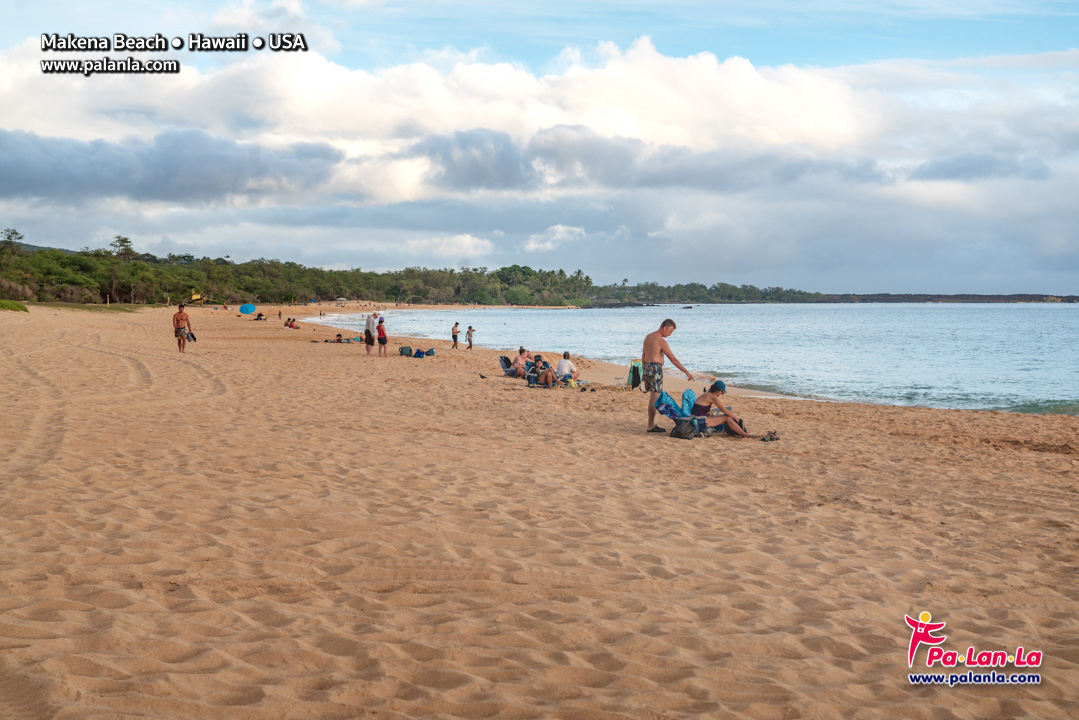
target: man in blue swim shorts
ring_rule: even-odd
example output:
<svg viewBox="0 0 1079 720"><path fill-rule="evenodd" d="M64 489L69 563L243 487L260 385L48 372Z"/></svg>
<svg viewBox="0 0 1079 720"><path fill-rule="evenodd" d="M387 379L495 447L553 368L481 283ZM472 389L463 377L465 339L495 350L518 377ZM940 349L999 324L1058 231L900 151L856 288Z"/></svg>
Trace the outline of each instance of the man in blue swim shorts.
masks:
<svg viewBox="0 0 1079 720"><path fill-rule="evenodd" d="M666 339L676 330L676 323L671 319L665 319L658 330L647 335L644 341L642 356L643 375L642 379L649 394L647 433L666 433L666 429L656 426L655 421L656 412L655 403L663 389L663 372L664 358L668 359L692 381L694 376L675 358Z"/></svg>

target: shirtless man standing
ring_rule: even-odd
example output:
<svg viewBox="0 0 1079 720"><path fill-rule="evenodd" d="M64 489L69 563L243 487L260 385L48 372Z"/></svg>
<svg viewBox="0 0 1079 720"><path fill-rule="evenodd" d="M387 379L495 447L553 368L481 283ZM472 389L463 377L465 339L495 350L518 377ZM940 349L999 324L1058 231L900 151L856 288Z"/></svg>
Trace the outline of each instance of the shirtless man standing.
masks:
<svg viewBox="0 0 1079 720"><path fill-rule="evenodd" d="M174 328L174 333L177 340L179 352L184 354L188 336L192 329L189 316L185 311L185 304L178 304L178 310L173 316L172 320Z"/></svg>
<svg viewBox="0 0 1079 720"><path fill-rule="evenodd" d="M664 429L656 426L655 421L656 412L655 403L663 389L663 373L664 357L666 357L692 381L694 376L680 364L671 351L666 339L675 331L676 325L672 319L665 319L659 329L647 335L644 341L642 354L643 380L646 389L649 393L648 416L648 426L646 431L650 433L668 432Z"/></svg>

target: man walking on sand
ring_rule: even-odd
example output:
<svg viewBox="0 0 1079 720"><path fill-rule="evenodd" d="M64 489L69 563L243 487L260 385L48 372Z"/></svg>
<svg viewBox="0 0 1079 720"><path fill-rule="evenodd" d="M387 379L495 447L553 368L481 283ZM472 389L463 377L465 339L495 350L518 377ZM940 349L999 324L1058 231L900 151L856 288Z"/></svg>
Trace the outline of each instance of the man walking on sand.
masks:
<svg viewBox="0 0 1079 720"><path fill-rule="evenodd" d="M174 328L174 334L177 340L179 353L184 353L188 336L192 331L189 317L185 310L185 304L178 304L178 310L173 316L172 320Z"/></svg>
<svg viewBox="0 0 1079 720"><path fill-rule="evenodd" d="M455 323L451 330L451 334L453 342L452 349L458 349L458 345L459 323Z"/></svg>
<svg viewBox="0 0 1079 720"><path fill-rule="evenodd" d="M665 319L658 330L647 335L644 341L642 354L643 380L646 389L649 393L648 416L648 426L646 432L653 433L666 433L668 431L655 425L656 408L655 403L663 389L663 370L665 356L693 382L693 375L675 358L666 339L676 330L676 323L671 319Z"/></svg>

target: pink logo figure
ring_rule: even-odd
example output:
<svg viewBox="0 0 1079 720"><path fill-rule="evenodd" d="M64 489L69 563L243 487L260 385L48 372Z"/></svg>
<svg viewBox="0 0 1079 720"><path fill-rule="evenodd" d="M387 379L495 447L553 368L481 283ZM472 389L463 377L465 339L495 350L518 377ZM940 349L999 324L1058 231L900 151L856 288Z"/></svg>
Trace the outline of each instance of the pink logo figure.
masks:
<svg viewBox="0 0 1079 720"><path fill-rule="evenodd" d="M942 643L946 640L946 636L937 637L931 633L938 631L944 627L946 623L942 622L936 623L931 623L932 617L929 612L924 611L919 614L919 621L915 620L909 616L905 616L905 622L913 629L908 650L908 666L912 668L914 656L920 644L935 645Z"/></svg>

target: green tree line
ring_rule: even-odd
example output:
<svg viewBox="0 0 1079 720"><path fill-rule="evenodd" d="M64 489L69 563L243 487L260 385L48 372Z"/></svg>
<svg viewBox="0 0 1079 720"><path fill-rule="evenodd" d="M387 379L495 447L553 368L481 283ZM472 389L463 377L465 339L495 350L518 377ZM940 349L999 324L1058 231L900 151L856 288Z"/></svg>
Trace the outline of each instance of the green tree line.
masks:
<svg viewBox="0 0 1079 720"><path fill-rule="evenodd" d="M334 300L339 297L393 303L462 303L560 306L666 302L704 303L725 302L833 302L837 297L777 287L758 288L751 285L685 283L668 286L653 283L597 285L579 269L572 273L514 265L491 270L485 267L432 269L417 267L380 273L360 270L328 270L261 258L238 264L227 257L212 258L170 254L164 257L136 252L129 238L117 235L108 248L73 252L47 248L25 250L22 235L9 227L0 239L0 299L36 301L154 303L175 302L198 294L220 303L278 303Z"/></svg>

